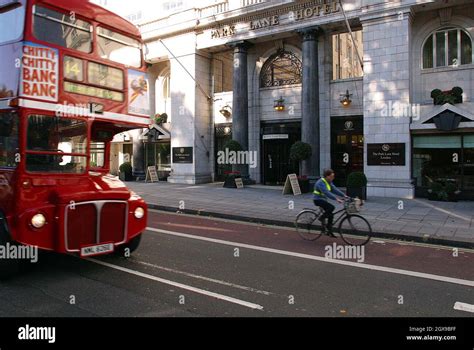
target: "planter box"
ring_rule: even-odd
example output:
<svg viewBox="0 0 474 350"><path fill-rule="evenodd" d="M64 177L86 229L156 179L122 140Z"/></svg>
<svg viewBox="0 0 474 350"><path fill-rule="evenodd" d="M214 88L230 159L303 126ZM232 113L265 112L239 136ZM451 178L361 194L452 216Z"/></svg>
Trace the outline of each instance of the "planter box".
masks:
<svg viewBox="0 0 474 350"><path fill-rule="evenodd" d="M228 175L225 180L224 185L223 187L226 188L233 188L233 189L237 188L235 181L236 178L243 178L239 175Z"/></svg>
<svg viewBox="0 0 474 350"><path fill-rule="evenodd" d="M307 180L298 180L301 191L304 194L309 193L311 190L310 181L309 179Z"/></svg>
<svg viewBox="0 0 474 350"><path fill-rule="evenodd" d="M132 174L120 173L119 174L119 178L121 181L128 182L133 181L134 179Z"/></svg>
<svg viewBox="0 0 474 350"><path fill-rule="evenodd" d="M347 190L347 195L352 198L356 198L356 197L362 200L367 200L367 188L365 187L348 187Z"/></svg>

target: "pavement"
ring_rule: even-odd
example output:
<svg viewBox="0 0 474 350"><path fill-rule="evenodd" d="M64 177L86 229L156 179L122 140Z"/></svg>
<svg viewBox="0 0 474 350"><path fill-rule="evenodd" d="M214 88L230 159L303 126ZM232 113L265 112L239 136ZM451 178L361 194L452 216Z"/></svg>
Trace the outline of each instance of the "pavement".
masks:
<svg viewBox="0 0 474 350"><path fill-rule="evenodd" d="M39 261L23 273L10 280L0 282L0 317L207 317L315 317L473 317L474 270L466 268L474 263L473 251L462 249L455 256L450 248L387 240L383 242L372 241L361 250L364 261L360 262L348 256L330 258L325 253L342 242L324 236L314 243L300 239L293 229L187 215L150 211L147 231L143 234L142 244L129 260L115 255L84 260L74 257L45 252L41 255ZM458 303L469 306L465 311L455 308Z"/></svg>
<svg viewBox="0 0 474 350"><path fill-rule="evenodd" d="M165 182L154 183L134 182L128 182L127 186L145 199L151 208L168 211L223 218L272 225L292 227L297 214L303 209L313 207L311 193L299 196L282 195L281 188L261 186L250 186L243 189L231 189L223 188L221 183L198 185L190 185L172 184ZM429 201L424 199L408 199L372 197L368 199L360 213L371 223L374 236L379 237L468 248L472 249L474 245L474 201L458 202L454 203Z"/></svg>

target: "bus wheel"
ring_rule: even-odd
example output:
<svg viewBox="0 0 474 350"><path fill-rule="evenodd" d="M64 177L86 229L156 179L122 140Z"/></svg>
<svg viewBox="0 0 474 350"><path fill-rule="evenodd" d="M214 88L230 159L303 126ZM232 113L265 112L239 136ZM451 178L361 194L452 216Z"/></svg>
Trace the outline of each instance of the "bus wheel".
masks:
<svg viewBox="0 0 474 350"><path fill-rule="evenodd" d="M19 260L15 259L7 259L3 257L0 257L0 280L7 279L12 277L18 274L20 270L20 265ZM1 222L0 223L0 245L4 250L8 249L8 246L14 244L10 239L9 235L6 231Z"/></svg>
<svg viewBox="0 0 474 350"><path fill-rule="evenodd" d="M141 240L141 234L132 239L129 243L120 246L116 248L115 254L122 257L129 258L133 252L137 250L140 244Z"/></svg>

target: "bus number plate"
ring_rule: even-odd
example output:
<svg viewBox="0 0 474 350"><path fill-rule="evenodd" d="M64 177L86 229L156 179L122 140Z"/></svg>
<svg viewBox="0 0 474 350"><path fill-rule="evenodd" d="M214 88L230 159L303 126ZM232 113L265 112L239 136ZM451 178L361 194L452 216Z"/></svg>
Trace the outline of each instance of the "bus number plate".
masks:
<svg viewBox="0 0 474 350"><path fill-rule="evenodd" d="M105 244L90 246L85 246L81 248L81 257L89 257L107 254L114 252L114 244L110 243L111 244Z"/></svg>

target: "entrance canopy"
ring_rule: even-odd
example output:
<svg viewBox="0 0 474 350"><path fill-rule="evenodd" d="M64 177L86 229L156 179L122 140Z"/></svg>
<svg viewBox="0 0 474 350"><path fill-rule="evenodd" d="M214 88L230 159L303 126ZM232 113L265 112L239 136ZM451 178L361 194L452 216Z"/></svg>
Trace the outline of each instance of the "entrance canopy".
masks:
<svg viewBox="0 0 474 350"><path fill-rule="evenodd" d="M447 103L441 106L429 107L429 111L425 112L418 121L414 121L411 125L411 130L425 130L454 131L458 129L469 128L474 128L474 114L462 108Z"/></svg>
<svg viewBox="0 0 474 350"><path fill-rule="evenodd" d="M146 141L155 142L169 140L171 140L171 136L170 132L163 127L157 124L154 124L142 134L141 138Z"/></svg>

